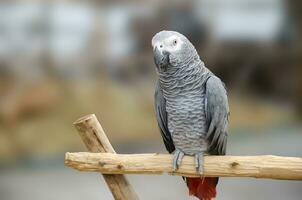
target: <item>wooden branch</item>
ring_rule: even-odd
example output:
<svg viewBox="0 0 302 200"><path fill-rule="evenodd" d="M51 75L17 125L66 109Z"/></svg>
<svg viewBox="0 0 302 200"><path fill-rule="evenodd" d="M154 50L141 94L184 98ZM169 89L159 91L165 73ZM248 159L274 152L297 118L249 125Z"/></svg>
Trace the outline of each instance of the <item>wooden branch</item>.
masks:
<svg viewBox="0 0 302 200"><path fill-rule="evenodd" d="M172 169L172 156L167 154L123 154L101 153L91 153L82 152L78 153L66 153L65 158L65 164L70 167L82 171L96 171L101 172L104 174L158 174L167 173L182 176L192 177L201 176L195 172L194 157L185 156L179 169L174 173ZM249 177L275 179L290 180L302 180L302 158L294 157L283 157L277 156L265 155L263 156L206 156L204 166L204 176L215 177Z"/></svg>
<svg viewBox="0 0 302 200"><path fill-rule="evenodd" d="M90 152L104 152L115 153L115 152L108 139L103 129L94 114L88 115L81 118L73 123L86 146ZM106 175L104 174L103 176L108 186L112 193L115 200L137 200L139 199L132 187L124 175L111 175L107 173Z"/></svg>

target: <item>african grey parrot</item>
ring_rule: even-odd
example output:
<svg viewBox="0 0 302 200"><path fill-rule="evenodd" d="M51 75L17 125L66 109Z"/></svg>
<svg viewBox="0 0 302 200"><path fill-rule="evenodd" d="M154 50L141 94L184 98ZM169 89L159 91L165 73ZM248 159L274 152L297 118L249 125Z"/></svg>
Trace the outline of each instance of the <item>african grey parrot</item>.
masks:
<svg viewBox="0 0 302 200"><path fill-rule="evenodd" d="M155 92L155 106L157 119L160 130L165 146L169 153L174 153L173 165L173 169L176 170L180 164L184 155L190 155L195 157L195 163L196 169L199 173L203 173L203 163L205 154L216 155L225 155L227 142L229 110L227 94L224 83L209 70L200 59L196 50L189 40L183 35L177 32L171 31L161 31L153 37L152 42L154 57L158 79ZM218 182L218 178L186 178L187 185L189 189L189 194L197 197L202 200L210 200L216 196L216 186Z"/></svg>

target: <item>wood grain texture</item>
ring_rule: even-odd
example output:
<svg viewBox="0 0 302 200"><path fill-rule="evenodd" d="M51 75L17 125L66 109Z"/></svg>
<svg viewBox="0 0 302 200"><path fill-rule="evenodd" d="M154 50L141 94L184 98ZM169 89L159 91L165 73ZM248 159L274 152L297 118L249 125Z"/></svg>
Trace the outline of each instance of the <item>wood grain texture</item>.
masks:
<svg viewBox="0 0 302 200"><path fill-rule="evenodd" d="M114 154L115 152L106 135L102 127L93 113L92 115L88 115L81 118L74 122L74 126L75 126L78 132L87 148L91 152L108 152ZM112 175L107 173L103 175L104 178L115 200L137 200L139 199L126 177L124 175L118 174Z"/></svg>
<svg viewBox="0 0 302 200"><path fill-rule="evenodd" d="M161 174L165 173L182 176L193 177L197 177L201 175L196 173L193 157L185 156L179 169L174 173L172 169L172 156L167 154L123 154L101 153L91 153L81 152L79 153L66 153L65 158L65 164L70 167L82 171L97 171L106 174ZM268 155L261 156L205 156L204 172L204 176L213 177L249 177L273 179L288 180L302 180L302 158L294 157L284 157Z"/></svg>

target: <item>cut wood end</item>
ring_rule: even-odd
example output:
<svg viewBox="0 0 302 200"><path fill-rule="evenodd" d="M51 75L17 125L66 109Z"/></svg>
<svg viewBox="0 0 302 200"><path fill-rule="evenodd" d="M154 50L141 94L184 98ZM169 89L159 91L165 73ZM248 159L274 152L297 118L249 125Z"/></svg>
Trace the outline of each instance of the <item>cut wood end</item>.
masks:
<svg viewBox="0 0 302 200"><path fill-rule="evenodd" d="M91 118L96 118L95 114L89 114L87 115L86 115L78 119L74 122L73 121L73 125L75 125L83 123L85 121L93 119Z"/></svg>
<svg viewBox="0 0 302 200"><path fill-rule="evenodd" d="M64 165L67 166L69 166L70 154L70 152L66 152L65 155Z"/></svg>

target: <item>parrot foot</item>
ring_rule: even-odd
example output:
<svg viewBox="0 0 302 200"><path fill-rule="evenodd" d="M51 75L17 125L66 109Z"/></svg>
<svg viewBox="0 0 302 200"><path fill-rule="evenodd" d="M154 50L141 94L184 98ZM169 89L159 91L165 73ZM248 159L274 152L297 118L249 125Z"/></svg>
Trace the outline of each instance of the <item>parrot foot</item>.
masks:
<svg viewBox="0 0 302 200"><path fill-rule="evenodd" d="M184 154L181 150L177 149L176 149L174 153L173 162L173 171L176 171L180 165L182 160L184 156Z"/></svg>
<svg viewBox="0 0 302 200"><path fill-rule="evenodd" d="M204 171L204 153L202 152L198 153L196 153L195 156L195 163L196 171L200 174L202 175Z"/></svg>

